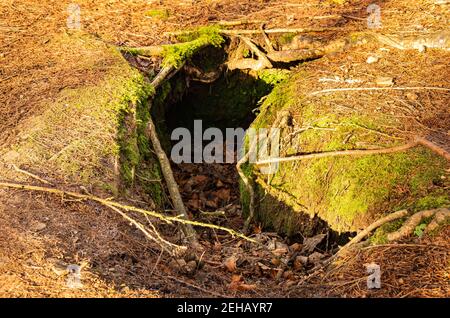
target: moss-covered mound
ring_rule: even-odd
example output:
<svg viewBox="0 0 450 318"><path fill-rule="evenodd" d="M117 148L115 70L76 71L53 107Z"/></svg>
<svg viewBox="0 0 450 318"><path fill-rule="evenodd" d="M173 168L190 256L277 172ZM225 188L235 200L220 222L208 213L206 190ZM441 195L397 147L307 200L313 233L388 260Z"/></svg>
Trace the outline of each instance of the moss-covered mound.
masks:
<svg viewBox="0 0 450 318"><path fill-rule="evenodd" d="M385 90L365 92L339 91L342 87L374 87L374 74L393 75L409 57L397 55L384 57L383 65L368 65L361 50L324 58L297 69L291 77L276 87L263 104L260 115L253 124L254 128L271 127L276 120L285 117L277 127L281 128L281 156L359 149L373 149L405 145L413 135L428 136L431 129L440 128L434 124L449 108L441 103L439 93ZM356 231L365 227L383 214L406 208L412 211L449 205L447 161L427 148L417 146L406 151L384 154L320 158L280 163L277 173L264 176L255 165L247 166L247 173L255 178L257 198L256 217L263 225L291 235L299 231L308 234L317 222L316 216L327 222L332 229L341 232ZM416 69L395 78L397 83L414 81ZM436 72L434 80L439 83L446 76L441 72ZM410 109L418 102L423 108L412 114ZM335 87L338 91L328 93L319 91ZM427 64L433 69L431 62L426 63L424 56L415 56ZM243 189L244 206L248 201L247 195ZM329 72L317 72L317 70L329 70ZM353 84L345 79L356 80Z"/></svg>
<svg viewBox="0 0 450 318"><path fill-rule="evenodd" d="M85 69L92 73L99 69L106 70L98 73L94 83L63 89L49 102L42 103L40 113L21 124L20 133L15 143L3 151L0 157L4 163L27 167L51 179L105 189L116 194L122 189L128 188L140 177L151 180L160 178L159 169L150 155L148 142L144 136L144 128L149 115L147 100L153 92L151 87L137 70L133 69L117 50L89 36L81 34L65 35L52 39L56 46L84 52L82 61ZM157 198L160 190L158 182L151 190L153 197Z"/></svg>

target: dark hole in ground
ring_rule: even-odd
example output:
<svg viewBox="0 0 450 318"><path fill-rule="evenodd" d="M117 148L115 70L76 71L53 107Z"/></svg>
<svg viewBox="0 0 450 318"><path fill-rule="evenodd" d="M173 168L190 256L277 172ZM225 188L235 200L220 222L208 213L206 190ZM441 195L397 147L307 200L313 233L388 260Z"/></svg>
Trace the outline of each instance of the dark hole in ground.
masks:
<svg viewBox="0 0 450 318"><path fill-rule="evenodd" d="M238 128L247 129L256 117L258 102L274 88L246 71L224 71L223 64L228 56L223 49L209 48L198 54L186 65L185 69L174 76L159 89L152 103L152 115L156 124L160 139L169 157L178 140L171 140L172 131L182 127L190 133L189 163L173 163L172 167L185 204L192 217L212 222L238 230L242 229L243 219L240 201L239 178L235 167L236 163L194 163L194 122L201 119L202 133L209 128L218 128L222 133L223 139L217 142L224 144L227 128ZM354 233L339 233L332 231L324 221L316 218L312 221L314 234L326 233L327 237L317 248L322 251L329 251L339 245L344 245ZM301 242L306 238L300 232L287 238L288 243ZM215 74L215 80L207 83L200 81L199 77L208 77L208 74ZM202 140L202 148L211 142L211 140ZM223 148L224 157L227 150ZM273 230L266 227L267 232Z"/></svg>

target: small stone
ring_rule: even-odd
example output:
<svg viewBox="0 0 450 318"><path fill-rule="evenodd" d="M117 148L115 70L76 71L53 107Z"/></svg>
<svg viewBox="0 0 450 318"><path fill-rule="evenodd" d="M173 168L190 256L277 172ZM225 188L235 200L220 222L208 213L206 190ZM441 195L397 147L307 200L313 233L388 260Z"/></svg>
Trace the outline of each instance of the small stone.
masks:
<svg viewBox="0 0 450 318"><path fill-rule="evenodd" d="M271 259L271 261L272 265L277 266L279 266L281 264L281 260L279 258L275 257Z"/></svg>
<svg viewBox="0 0 450 318"><path fill-rule="evenodd" d="M291 287L296 284L296 281L294 280L290 280L286 281L285 285L284 283L285 288L287 288Z"/></svg>
<svg viewBox="0 0 450 318"><path fill-rule="evenodd" d="M10 151L5 154L4 154L2 159L6 162L15 162L20 156L21 155L17 152L12 150L13 151Z"/></svg>
<svg viewBox="0 0 450 318"><path fill-rule="evenodd" d="M370 64L375 63L379 61L379 57L377 56L369 56L367 59L367 64Z"/></svg>
<svg viewBox="0 0 450 318"><path fill-rule="evenodd" d="M272 251L273 254L277 256L281 256L288 253L288 248L286 247L281 247L279 248L278 248Z"/></svg>
<svg viewBox="0 0 450 318"><path fill-rule="evenodd" d="M294 279L294 273L292 271L288 270L289 271L285 271L283 274L283 276L286 280L290 280Z"/></svg>
<svg viewBox="0 0 450 318"><path fill-rule="evenodd" d="M51 268L54 273L59 276L62 276L68 273L68 269L67 268L68 264L67 264L61 260L52 258L48 258L47 261L49 263L52 265L52 268Z"/></svg>

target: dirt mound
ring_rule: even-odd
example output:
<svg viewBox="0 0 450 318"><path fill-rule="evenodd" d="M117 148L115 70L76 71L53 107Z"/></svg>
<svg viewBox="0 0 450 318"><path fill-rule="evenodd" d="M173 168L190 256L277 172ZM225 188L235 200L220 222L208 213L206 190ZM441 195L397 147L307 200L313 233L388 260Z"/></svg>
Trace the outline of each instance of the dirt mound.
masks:
<svg viewBox="0 0 450 318"><path fill-rule="evenodd" d="M364 228L380 215L403 207L415 211L421 208L433 208L449 202L445 189L448 178L446 159L428 150L415 149L393 154L328 158L294 159L304 154L312 154L359 149L376 149L393 147L406 144L417 136L425 137L440 144L448 144L448 129L449 97L446 59L449 54L443 50L429 50L424 54L415 50L401 51L377 44L370 44L325 57L297 68L291 78L275 88L261 107L261 113L253 124L254 128L270 126L281 116L286 116L285 126L276 126L281 129L281 157L293 157L293 161L279 162L279 169L267 185L262 175L257 173L262 199L258 219L264 224L292 233L306 228L301 212L314 216L318 215L337 231L355 231ZM367 63L367 59L374 56L379 60L375 63Z"/></svg>

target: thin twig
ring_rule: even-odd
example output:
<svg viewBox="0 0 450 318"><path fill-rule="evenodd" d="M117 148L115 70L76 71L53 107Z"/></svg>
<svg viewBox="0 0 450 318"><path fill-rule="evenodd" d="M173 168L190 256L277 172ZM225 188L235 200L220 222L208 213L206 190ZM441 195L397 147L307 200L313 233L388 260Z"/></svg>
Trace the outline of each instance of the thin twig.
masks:
<svg viewBox="0 0 450 318"><path fill-rule="evenodd" d="M160 219L168 224L179 223L183 223L201 227L215 229L224 231L230 234L230 235L244 239L250 242L257 243L257 241L231 229L223 227L217 225L182 219L178 217L166 216L160 213L131 206L122 204L111 200L104 199L91 195L82 194L74 192L66 191L54 188L50 188L30 185L6 182L0 182L0 187L4 187L30 191L45 192L58 195L62 197L69 196L85 200L94 201L106 206L113 206L126 211L132 211Z"/></svg>
<svg viewBox="0 0 450 318"><path fill-rule="evenodd" d="M181 252L186 250L187 248L184 246L177 245L170 242L162 238L157 231L154 230L156 237L150 234L150 233L142 224L130 217L119 209L111 205L105 205L122 216L126 220L132 224L138 229L149 239L155 242L160 245L162 249L167 251L170 255L177 255Z"/></svg>
<svg viewBox="0 0 450 318"><path fill-rule="evenodd" d="M52 184L48 181L36 175L22 169L21 169L14 164L12 164L13 169L17 172L24 174L45 184L50 185Z"/></svg>
<svg viewBox="0 0 450 318"><path fill-rule="evenodd" d="M445 158L450 161L450 153L444 149L435 144L430 141L429 141L424 138L420 137L416 137L416 141L423 146L427 147L428 148L433 151L439 155L444 157Z"/></svg>
<svg viewBox="0 0 450 318"><path fill-rule="evenodd" d="M309 28L285 28L269 29L265 30L266 34L289 33L311 33L318 32L337 31L341 31L343 28L335 28L331 27L329 28L315 28L317 29ZM224 35L251 35L260 34L261 30L220 30L219 32ZM165 32L164 35L179 35L188 34L196 32L195 30L193 31L185 31Z"/></svg>

